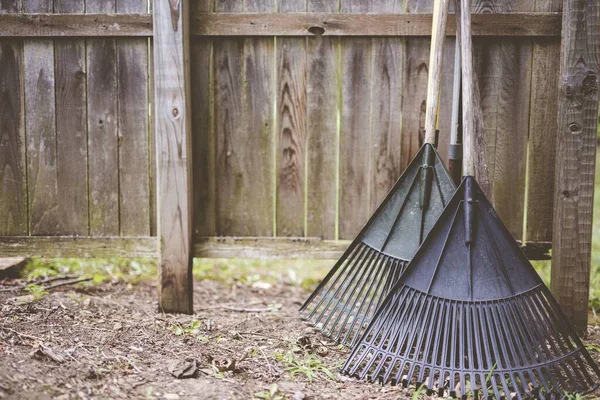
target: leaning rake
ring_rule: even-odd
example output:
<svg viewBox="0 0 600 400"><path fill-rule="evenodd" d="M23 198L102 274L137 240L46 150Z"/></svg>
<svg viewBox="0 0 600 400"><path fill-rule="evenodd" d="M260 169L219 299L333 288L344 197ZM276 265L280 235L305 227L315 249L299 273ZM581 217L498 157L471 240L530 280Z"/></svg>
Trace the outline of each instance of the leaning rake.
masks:
<svg viewBox="0 0 600 400"><path fill-rule="evenodd" d="M465 33L461 43L462 48L464 147L464 177L460 186L402 276L386 298L342 369L342 373L384 383L423 386L430 392L464 398L507 399L559 399L569 393L587 393L597 388L600 371L551 295L475 181L473 160L474 116L473 103L473 64L470 24L470 0L462 0L461 30Z"/></svg>
<svg viewBox="0 0 600 400"><path fill-rule="evenodd" d="M301 308L302 316L327 336L348 346L352 346L366 326L383 299L401 275L417 249L432 227L455 190L455 186L433 144L435 139L435 126L441 80L442 59L449 0L435 0L434 15L428 84L425 132L425 143L370 219L329 273Z"/></svg>

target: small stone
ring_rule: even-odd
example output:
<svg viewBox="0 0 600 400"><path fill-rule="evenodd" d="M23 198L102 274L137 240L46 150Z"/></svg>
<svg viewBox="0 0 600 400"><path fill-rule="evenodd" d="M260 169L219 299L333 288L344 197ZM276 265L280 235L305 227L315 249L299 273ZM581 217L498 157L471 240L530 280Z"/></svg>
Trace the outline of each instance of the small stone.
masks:
<svg viewBox="0 0 600 400"><path fill-rule="evenodd" d="M180 399L180 396L178 394L174 393L166 393L161 397L166 400L176 400Z"/></svg>

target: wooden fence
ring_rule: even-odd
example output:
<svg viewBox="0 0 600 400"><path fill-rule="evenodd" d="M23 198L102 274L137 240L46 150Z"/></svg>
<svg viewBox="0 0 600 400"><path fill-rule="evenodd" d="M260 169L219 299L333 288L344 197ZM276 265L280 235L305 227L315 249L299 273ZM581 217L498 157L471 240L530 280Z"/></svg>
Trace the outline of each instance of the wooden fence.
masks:
<svg viewBox="0 0 600 400"><path fill-rule="evenodd" d="M146 0L12 0L0 5L0 253L51 256L161 256L161 306L168 311L191 311L190 257L336 257L360 228L422 144L432 0L198 0L190 2L154 0L151 14ZM553 242L553 289L568 315L579 325L584 324L588 292L595 139L600 8L593 0L495 0L473 2L477 71L482 98L487 162L494 205L514 236L533 257L543 256ZM447 156L454 49L454 21L451 15L444 61L439 152Z"/></svg>

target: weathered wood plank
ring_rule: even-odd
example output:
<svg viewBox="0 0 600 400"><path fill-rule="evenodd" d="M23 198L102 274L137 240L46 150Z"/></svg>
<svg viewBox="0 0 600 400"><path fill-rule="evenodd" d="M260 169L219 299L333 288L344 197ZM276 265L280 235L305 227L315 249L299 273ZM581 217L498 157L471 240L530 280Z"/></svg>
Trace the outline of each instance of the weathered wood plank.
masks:
<svg viewBox="0 0 600 400"><path fill-rule="evenodd" d="M425 108L426 104L430 38L405 38L405 50L402 82L404 101L402 105L402 141L400 170L404 171L424 141ZM418 13L431 12L433 1L406 0L406 12L410 14ZM449 22L453 19L449 18Z"/></svg>
<svg viewBox="0 0 600 400"><path fill-rule="evenodd" d="M306 230L305 221L305 201L307 156L306 83L307 56L306 51L306 38L284 38L277 39L277 117L277 183L276 218L277 236L303 236ZM306 1L290 0L279 0L279 13L294 13L306 11Z"/></svg>
<svg viewBox="0 0 600 400"><path fill-rule="evenodd" d="M89 231L87 165L86 71L85 55L85 41L75 39L62 39L55 41L55 73L57 154L59 222L56 234L63 235L87 235ZM54 0L54 12L59 13L83 13L85 9L84 0Z"/></svg>
<svg viewBox="0 0 600 400"><path fill-rule="evenodd" d="M87 120L88 138L89 213L90 235L115 236L119 234L119 185L118 118L116 41L112 39L90 39L86 42L87 84ZM103 0L86 0L86 12L99 13L116 13L116 0L107 1Z"/></svg>
<svg viewBox="0 0 600 400"><path fill-rule="evenodd" d="M560 68L560 41L540 38L533 41L531 92L531 110L529 131L527 179L526 228L525 241L551 241L552 237L556 143L556 136L558 132L557 118L558 84L558 72ZM543 12L562 12L562 0L544 0L536 2L536 11Z"/></svg>
<svg viewBox="0 0 600 400"><path fill-rule="evenodd" d="M371 38L341 38L341 75L342 95L340 149L339 238L344 239L350 239L354 237L370 216L371 165L371 89L373 77L373 66L372 43ZM348 13L365 13L369 11L369 3L359 0L344 0L341 4L341 12Z"/></svg>
<svg viewBox="0 0 600 400"><path fill-rule="evenodd" d="M265 38L219 40L215 42L216 94L215 106L217 167L217 234L222 235L251 235L272 236L274 232L274 108L274 40ZM217 1L217 11L244 12L241 1ZM272 12L272 2L255 2L246 3L246 11L259 12Z"/></svg>
<svg viewBox="0 0 600 400"><path fill-rule="evenodd" d="M314 13L287 15L283 14L197 14L192 17L192 34L203 36L313 36L317 35L330 36L427 36L431 34L432 15L424 6L418 5L420 12L412 14L389 15L383 14L360 14L343 11L339 14L335 13ZM473 36L560 36L561 18L559 13L497 13L495 14L473 14ZM455 18L450 15L446 33L451 36L455 34ZM364 7L369 8L369 2L362 1Z"/></svg>
<svg viewBox="0 0 600 400"><path fill-rule="evenodd" d="M372 38L373 62L373 79L371 93L371 136L370 151L371 169L370 186L370 213L374 212L401 174L402 120L403 64L404 47L402 38ZM402 5L399 0L380 2L373 2L372 12L383 13L400 13Z"/></svg>
<svg viewBox="0 0 600 400"><path fill-rule="evenodd" d="M305 258L310 259L339 259L350 243L348 240L323 240L317 237L280 237L276 238L254 237L200 237L194 242L193 251L195 257L220 258L254 258L287 259ZM541 243L536 246L520 247L528 257L533 255L532 259L547 258L543 252L550 247L550 243Z"/></svg>
<svg viewBox="0 0 600 400"><path fill-rule="evenodd" d="M216 235L216 195L215 142L216 144L214 117L214 98L215 90L214 79L215 75L212 38L191 38L190 49L192 84L191 93L193 114L192 114L194 186L194 235L199 236L211 236ZM212 1L205 0L194 2L195 10L205 12L213 12L214 5Z"/></svg>
<svg viewBox="0 0 600 400"><path fill-rule="evenodd" d="M26 237L16 236L14 237L0 237L0 257L16 257L20 256L33 257L42 257L69 258L88 257L109 258L113 257L136 258L152 258L157 257L157 237L95 237L79 236L75 237L67 236L48 236Z"/></svg>
<svg viewBox="0 0 600 400"><path fill-rule="evenodd" d="M339 147L338 116L341 111L340 106L341 97L338 89L340 75L338 74L339 52L340 47L339 39L319 36L307 40L307 74L306 82L307 88L306 103L307 134L306 145L307 158L306 175L306 222L306 236L320 235L325 239L336 239L336 220L339 204L336 203L338 183L338 165ZM338 0L308 0L308 12L338 12Z"/></svg>
<svg viewBox="0 0 600 400"><path fill-rule="evenodd" d="M516 239L522 239L523 231L526 161L530 101L529 92L531 77L531 41L515 39L506 40L496 39L476 41L479 69L478 74L481 93L484 133L491 184L493 204L507 227ZM496 0L492 1L483 0L474 2L473 7L478 12L485 13L508 12L523 12L532 11L534 3L523 0L510 3Z"/></svg>
<svg viewBox="0 0 600 400"><path fill-rule="evenodd" d="M22 55L23 51L22 42L18 40L0 40L0 100L0 235L23 235L28 233L27 188L25 128L24 121L24 95L22 61ZM0 2L0 14L21 12L17 2Z"/></svg>
<svg viewBox="0 0 600 400"><path fill-rule="evenodd" d="M118 107L119 169L119 233L124 236L150 235L150 228L149 149L148 108L148 41L144 38L122 38L117 41ZM116 11L120 13L131 13L147 11L147 0L129 0L125 2L117 2Z"/></svg>
<svg viewBox="0 0 600 400"><path fill-rule="evenodd" d="M25 125L27 129L27 145L29 220L29 232L33 235L52 235L55 231L59 220L55 114L54 50L54 43L50 40L32 40L24 42L23 58L25 77ZM47 12L53 9L53 0L39 1L25 0L23 4L23 12Z"/></svg>
<svg viewBox="0 0 600 400"><path fill-rule="evenodd" d="M152 36L152 20L149 14L110 14L106 13L90 14L67 14L37 13L35 14L0 14L0 26L2 26L0 37L78 37L125 36L141 36L145 37ZM113 3L109 1L107 5Z"/></svg>
<svg viewBox="0 0 600 400"><path fill-rule="evenodd" d="M163 311L193 313L191 235L192 213L191 206L192 187L191 174L191 130L189 100L189 55L187 14L188 1L153 0L154 33L155 117L156 141L158 172L158 184L160 257L159 304Z"/></svg>
<svg viewBox="0 0 600 400"><path fill-rule="evenodd" d="M555 194L554 200L553 261L551 282L552 292L566 315L578 330L586 330L590 275L590 264L597 124L598 120L598 75L600 71L600 8L594 0L565 0L563 4L563 26L561 51L558 108L558 129L556 157Z"/></svg>

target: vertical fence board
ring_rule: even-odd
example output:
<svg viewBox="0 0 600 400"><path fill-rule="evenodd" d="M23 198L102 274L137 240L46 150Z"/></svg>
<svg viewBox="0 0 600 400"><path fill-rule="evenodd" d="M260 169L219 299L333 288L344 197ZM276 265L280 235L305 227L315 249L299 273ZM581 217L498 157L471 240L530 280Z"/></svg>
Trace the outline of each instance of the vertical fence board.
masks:
<svg viewBox="0 0 600 400"><path fill-rule="evenodd" d="M411 37L405 39L405 50L403 80L403 89L404 99L402 107L402 129L401 170L403 171L408 165L424 141L424 126L429 58L430 38ZM406 0L406 13L414 13L432 12L432 1Z"/></svg>
<svg viewBox="0 0 600 400"><path fill-rule="evenodd" d="M86 40L87 87L87 119L88 139L89 213L90 235L119 235L119 204L118 200L119 186L118 129L118 116L116 50L116 40L99 38ZM109 1L101 0L86 0L86 13L114 13L116 9L116 0Z"/></svg>
<svg viewBox="0 0 600 400"><path fill-rule="evenodd" d="M214 74L213 51L213 40L206 38L192 38L190 46L192 85L192 104L193 148L194 188L194 233L198 236L216 236L216 186L215 177L216 173L215 164L215 137L213 107L212 103L214 96L214 86L212 81ZM213 2L205 0L193 2L198 12L213 12Z"/></svg>
<svg viewBox="0 0 600 400"><path fill-rule="evenodd" d="M370 212L374 211L394 184L403 171L401 169L402 111L402 91L403 87L402 74L403 42L401 38L372 38L373 60L373 79L371 93L371 140L370 149L371 153L370 202ZM401 13L401 2L397 0L382 2L374 2L372 12L381 13Z"/></svg>
<svg viewBox="0 0 600 400"><path fill-rule="evenodd" d="M119 137L119 208L120 234L125 236L146 235L150 233L150 221L148 215L150 211L150 199L148 157L148 73L147 69L148 59L148 41L143 38L120 38L117 43L118 103ZM128 0L117 2L117 13L142 13L147 12L147 0Z"/></svg>
<svg viewBox="0 0 600 400"><path fill-rule="evenodd" d="M516 239L522 239L523 231L527 140L529 121L529 91L531 76L531 42L527 39L494 39L487 38L476 41L479 84L481 92L484 132L494 206L510 231ZM533 3L527 0L522 0L513 2L478 0L473 3L474 12L483 13L532 11Z"/></svg>
<svg viewBox="0 0 600 400"><path fill-rule="evenodd" d="M564 0L558 107L558 132L557 141L554 209L553 258L551 283L552 291L564 312L578 330L586 331L589 293L595 161L598 114L598 75L600 71L600 4L595 0Z"/></svg>
<svg viewBox="0 0 600 400"><path fill-rule="evenodd" d="M326 239L336 239L336 201L338 185L337 161L339 149L339 143L337 121L340 112L338 87L339 39L335 38L318 36L308 39L307 46L307 116L307 141L306 145L307 157L306 177L307 191L307 216L306 236L320 236ZM308 12L338 12L338 0L308 0Z"/></svg>
<svg viewBox="0 0 600 400"><path fill-rule="evenodd" d="M56 39L55 44L56 126L57 143L59 210L59 223L58 234L65 235L85 235L89 234L87 154L86 80L85 43L82 39ZM53 10L57 13L83 13L85 9L84 0L55 0Z"/></svg>
<svg viewBox="0 0 600 400"><path fill-rule="evenodd" d="M273 117L274 81L273 38L247 38L245 39L223 39L215 42L216 94L215 110L217 145L217 231L219 235L242 235L273 236L273 194L274 186L273 139L274 124ZM257 0L246 3L246 9L241 1L217 1L217 12L272 12L273 3L269 1Z"/></svg>
<svg viewBox="0 0 600 400"><path fill-rule="evenodd" d="M535 38L533 44L531 91L531 110L529 130L528 157L528 172L526 216L526 241L543 241L548 242L552 240L552 222L554 199L554 184L557 125L558 79L558 73L560 66L560 40L553 39ZM562 0L537 0L536 5L536 12L562 12Z"/></svg>
<svg viewBox="0 0 600 400"><path fill-rule="evenodd" d="M54 65L54 44L52 40L26 40L23 45L23 58L25 82L25 125L27 129L27 153L29 216L29 232L33 235L54 235L58 222L58 195L55 112ZM29 13L37 13L52 12L53 5L51 0L43 1L35 1L25 0L23 4L23 11Z"/></svg>
<svg viewBox="0 0 600 400"><path fill-rule="evenodd" d="M341 47L342 106L341 115L340 162L339 227L340 239L352 239L368 219L370 210L370 193L371 111L371 86L373 74L372 45L372 38L341 38ZM343 0L341 4L341 11L345 13L363 13L369 11L369 2L358 0Z"/></svg>
<svg viewBox="0 0 600 400"><path fill-rule="evenodd" d="M305 218L306 150L307 127L306 112L306 46L307 38L277 38L277 117L277 171L276 236L305 236ZM279 13L306 12L306 1L292 0L279 0Z"/></svg>
<svg viewBox="0 0 600 400"><path fill-rule="evenodd" d="M0 235L24 235L28 234L26 163L26 151L24 117L24 102L22 67L22 40L0 40L0 95ZM0 2L0 13L12 13L20 11L17 2Z"/></svg>
<svg viewBox="0 0 600 400"><path fill-rule="evenodd" d="M191 197L193 192L191 177L191 131L189 101L189 80L188 14L187 1L153 0L154 37L155 111L156 142L158 173L158 196L160 252L159 305L165 312L193 313L193 290L191 243L192 206Z"/></svg>

